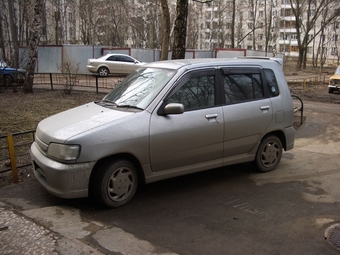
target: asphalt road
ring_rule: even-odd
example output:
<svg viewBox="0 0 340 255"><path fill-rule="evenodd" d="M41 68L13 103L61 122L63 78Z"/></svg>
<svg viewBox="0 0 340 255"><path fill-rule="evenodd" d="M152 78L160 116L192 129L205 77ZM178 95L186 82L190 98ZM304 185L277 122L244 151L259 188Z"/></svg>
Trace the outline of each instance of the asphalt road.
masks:
<svg viewBox="0 0 340 255"><path fill-rule="evenodd" d="M100 208L87 199L63 200L50 195L34 180L0 188L0 201L12 206L25 216L61 235L93 247L98 251L105 254L179 254L183 255L232 254L340 254L334 243L324 239L326 231L340 221L340 194L339 190L340 172L340 128L339 123L340 105L309 102L305 102L305 124L298 129L294 149L285 153L279 167L273 172L262 174L255 173L249 163L199 173L150 184L140 188L132 201L125 206L117 209Z"/></svg>

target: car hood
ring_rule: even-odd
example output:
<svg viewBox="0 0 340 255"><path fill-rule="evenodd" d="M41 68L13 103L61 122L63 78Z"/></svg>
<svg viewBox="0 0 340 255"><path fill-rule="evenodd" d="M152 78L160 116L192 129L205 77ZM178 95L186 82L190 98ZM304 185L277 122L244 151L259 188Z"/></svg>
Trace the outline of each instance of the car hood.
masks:
<svg viewBox="0 0 340 255"><path fill-rule="evenodd" d="M335 80L333 79L340 80L340 74L335 74L331 76L330 79L331 80Z"/></svg>
<svg viewBox="0 0 340 255"><path fill-rule="evenodd" d="M38 125L36 132L36 136L42 141L46 144L53 142L63 143L67 140L74 136L78 135L82 133L106 124L123 118L133 114L133 112L119 111L103 107L96 104L93 102L56 114L41 121Z"/></svg>

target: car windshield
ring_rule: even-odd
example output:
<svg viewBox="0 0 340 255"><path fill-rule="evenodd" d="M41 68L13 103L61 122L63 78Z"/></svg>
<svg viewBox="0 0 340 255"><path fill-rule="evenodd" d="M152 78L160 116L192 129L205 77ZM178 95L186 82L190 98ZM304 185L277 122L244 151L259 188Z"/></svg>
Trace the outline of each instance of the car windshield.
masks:
<svg viewBox="0 0 340 255"><path fill-rule="evenodd" d="M340 74L340 67L338 67L335 72L335 74Z"/></svg>
<svg viewBox="0 0 340 255"><path fill-rule="evenodd" d="M160 91L168 82L172 78L176 72L173 70L153 68L140 68L128 76L115 88L107 95L105 96L103 100L108 100L114 102L117 106L134 107L144 109L148 106Z"/></svg>

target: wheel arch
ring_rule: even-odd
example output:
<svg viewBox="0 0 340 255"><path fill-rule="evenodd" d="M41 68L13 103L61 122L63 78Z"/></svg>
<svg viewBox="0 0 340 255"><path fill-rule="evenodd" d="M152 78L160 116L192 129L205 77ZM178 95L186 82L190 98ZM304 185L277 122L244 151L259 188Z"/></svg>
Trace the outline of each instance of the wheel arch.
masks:
<svg viewBox="0 0 340 255"><path fill-rule="evenodd" d="M266 137L274 135L275 136L279 138L282 144L282 148L283 147L285 151L287 147L286 137L283 131L279 130L277 130L266 134L266 135L262 137L261 141L265 139Z"/></svg>
<svg viewBox="0 0 340 255"><path fill-rule="evenodd" d="M94 175L96 174L96 169L98 169L109 162L115 161L118 160L125 160L129 161L134 164L137 170L138 179L138 183L139 182L145 183L145 176L141 165L138 159L134 156L130 154L126 153L123 153L119 154L108 156L97 161L93 168L91 172L89 183L89 191L91 187L93 187L92 183L94 179Z"/></svg>

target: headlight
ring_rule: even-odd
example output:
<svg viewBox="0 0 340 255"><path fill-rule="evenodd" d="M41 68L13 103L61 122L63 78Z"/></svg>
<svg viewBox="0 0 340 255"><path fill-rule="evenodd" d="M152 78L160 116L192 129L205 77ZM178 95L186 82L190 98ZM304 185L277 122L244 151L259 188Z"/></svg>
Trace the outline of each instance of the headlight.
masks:
<svg viewBox="0 0 340 255"><path fill-rule="evenodd" d="M330 84L333 85L335 84L335 80L330 80Z"/></svg>
<svg viewBox="0 0 340 255"><path fill-rule="evenodd" d="M80 149L80 145L68 145L53 143L52 143L48 146L47 153L48 155L57 159L68 161L69 160L74 160L78 158L79 157Z"/></svg>

